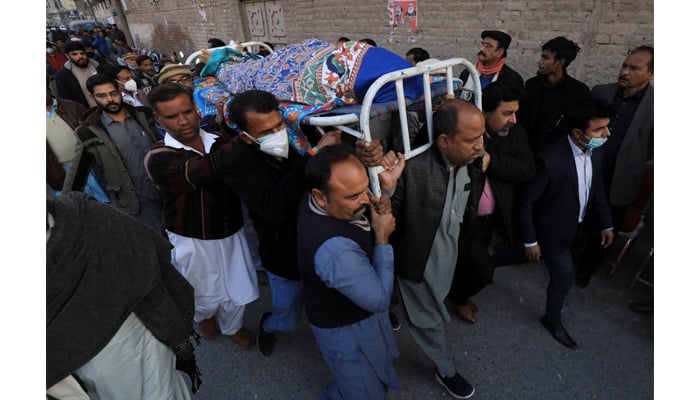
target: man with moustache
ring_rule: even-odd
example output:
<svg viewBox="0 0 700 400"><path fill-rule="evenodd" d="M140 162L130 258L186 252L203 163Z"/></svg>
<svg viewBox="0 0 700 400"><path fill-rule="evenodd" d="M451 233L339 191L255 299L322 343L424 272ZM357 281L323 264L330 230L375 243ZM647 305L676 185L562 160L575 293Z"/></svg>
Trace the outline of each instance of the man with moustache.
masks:
<svg viewBox="0 0 700 400"><path fill-rule="evenodd" d="M508 83L514 86L523 87L523 79L518 72L506 65L507 50L511 42L511 36L504 32L495 30L486 30L481 33L482 40L477 55L478 59L475 65L479 79L480 88L483 90L486 86L493 82L499 81ZM464 82L464 90L461 97L470 101L475 87L468 70L465 69L460 75L460 79Z"/></svg>
<svg viewBox="0 0 700 400"><path fill-rule="evenodd" d="M243 326L246 305L259 297L257 277L243 225L244 221L239 197L226 183L218 167L231 151L231 144L227 137L201 130L191 89L182 85L165 83L151 90L148 96L158 122L166 131L165 137L151 148L144 160L148 174L163 195L163 216L166 233L174 248L172 259L174 265L194 288L195 308L194 320L198 323L200 333L206 340L215 338L219 331L238 346L248 350L255 342L255 336Z"/></svg>
<svg viewBox="0 0 700 400"><path fill-rule="evenodd" d="M527 137L523 128L517 124L516 114L523 91L522 87L514 87L500 80L491 84L484 89L482 100L482 106L486 124L485 149L481 165L484 178L482 193L474 199L475 190L472 190L471 203L460 233L464 237L461 242L467 244L459 254L451 289L448 297L461 317L468 322L476 323L475 313L478 309L472 298L488 284L492 282L494 268L501 265L526 262L514 222L514 208L517 186L526 184L534 178L536 169L534 157L527 143ZM496 252L492 258L488 250L495 230L503 245L497 247Z"/></svg>
<svg viewBox="0 0 700 400"><path fill-rule="evenodd" d="M86 83L89 78L97 73L99 64L97 61L89 59L84 45L78 41L69 41L65 46L64 51L68 58L61 69L57 71L54 76L58 97L68 99L80 103L89 108L97 105L86 87Z"/></svg>
<svg viewBox="0 0 700 400"><path fill-rule="evenodd" d="M107 75L97 74L87 80L86 87L96 105L81 116L80 125L75 131L78 140L76 154L71 162L62 191L83 191L90 171L97 165L96 173L102 181L112 204L158 232L162 233L162 224L160 216L160 195L147 174L143 162L144 157L149 149L160 137L154 125L154 117L151 109L144 107L134 107L123 103L118 84Z"/></svg>
<svg viewBox="0 0 700 400"><path fill-rule="evenodd" d="M147 94L152 89L159 85L157 74L155 71L155 65L153 60L147 55L141 54L136 59L136 63L140 71L136 75L135 79L140 90Z"/></svg>
<svg viewBox="0 0 700 400"><path fill-rule="evenodd" d="M433 116L433 145L426 151L409 161L396 186L384 185L386 190L392 193L392 209L397 221L397 226L391 240L396 254L396 278L406 317L408 329L418 346L435 365L435 379L455 398L470 398L475 390L457 371L445 340L445 324L451 319L444 303L451 285L457 259L461 226L471 191L479 193L480 169L472 164L480 157L484 149L485 120L482 112L473 104L461 99L451 99L442 104Z"/></svg>
<svg viewBox="0 0 700 400"><path fill-rule="evenodd" d="M399 355L388 312L391 301L394 278L394 259L389 237L394 230L395 224L387 195L382 194L382 201L368 194L369 179L365 167L344 144L325 146L306 163L305 176L308 189L298 206L298 253L305 308L316 342L335 380L322 388L319 399L385 399L389 388L399 392L398 380L392 361ZM406 165L403 157L399 156L399 163L392 169L383 173L391 176L388 180L394 181Z"/></svg>
<svg viewBox="0 0 700 400"><path fill-rule="evenodd" d="M617 83L599 85L592 88L592 96L611 106L612 116L609 127L611 134L605 146L603 162L603 182L610 206L613 219L613 223L616 233L622 226L626 210L633 202L640 189L646 165L653 160L654 100L654 89L652 84L654 69L654 62L653 46L639 46L630 52L622 64ZM576 284L580 287L585 287L589 284L591 276L609 254L610 248L603 248L595 236L587 238L586 246L582 254L576 278Z"/></svg>
<svg viewBox="0 0 700 400"><path fill-rule="evenodd" d="M225 124L224 111L224 105L229 98L222 96L216 101L217 114L201 115L202 110L197 107L197 111L200 116L200 127L207 132L213 132L225 134L231 137L236 136L236 133ZM179 64L170 64L161 69L157 76L159 85L170 83L176 83L187 87L194 91L194 79L191 71L188 66Z"/></svg>

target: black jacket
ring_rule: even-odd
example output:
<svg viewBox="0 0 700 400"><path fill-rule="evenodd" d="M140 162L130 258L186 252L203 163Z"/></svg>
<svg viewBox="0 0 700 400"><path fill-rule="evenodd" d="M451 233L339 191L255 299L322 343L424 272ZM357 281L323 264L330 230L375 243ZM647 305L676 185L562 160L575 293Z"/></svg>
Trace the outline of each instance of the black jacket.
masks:
<svg viewBox="0 0 700 400"><path fill-rule="evenodd" d="M485 142L486 150L491 156L490 164L486 171L496 202L497 211L499 216L500 231L511 244L520 244L518 231L515 227L514 210L516 193L520 186L527 184L535 178L536 168L534 156L528 144L526 133L522 127L516 124L509 131L506 137L492 136Z"/></svg>
<svg viewBox="0 0 700 400"><path fill-rule="evenodd" d="M520 74L508 66L509 65L504 64L502 69L500 73L495 78L497 81L504 82L517 87L522 88L524 84L524 81ZM464 69L466 70L462 71L459 77L464 83L464 87L468 87L467 83L470 78L469 70Z"/></svg>
<svg viewBox="0 0 700 400"><path fill-rule="evenodd" d="M531 148L536 154L559 138L568 134L568 130L563 115L569 106L584 98L590 97L590 90L585 84L568 75L565 70L562 80L555 86L549 85L545 79L538 75L528 80L525 84L525 97L520 103L520 108L517 115L518 122L525 128Z"/></svg>
<svg viewBox="0 0 700 400"><path fill-rule="evenodd" d="M269 272L287 279L300 280L297 258L297 217L298 205L304 191L304 169L308 155L302 156L290 149L287 159L279 160L262 152L254 145L249 145L237 137L232 144L231 151L222 154L219 167L221 175L225 181L235 192L248 210L259 239L259 248L262 264Z"/></svg>

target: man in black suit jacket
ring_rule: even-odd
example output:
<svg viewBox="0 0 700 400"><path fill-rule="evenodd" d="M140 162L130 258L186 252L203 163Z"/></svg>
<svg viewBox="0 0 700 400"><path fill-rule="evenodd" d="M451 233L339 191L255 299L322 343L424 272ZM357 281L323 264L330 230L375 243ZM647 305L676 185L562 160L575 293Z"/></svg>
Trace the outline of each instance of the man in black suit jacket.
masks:
<svg viewBox="0 0 700 400"><path fill-rule="evenodd" d="M566 295L574 282L574 265L570 250L581 228L585 226L600 231L602 247L609 247L613 240L612 220L602 181L602 152L595 149L604 143L610 135L608 128L609 112L599 101L585 100L573 105L567 113L566 118L569 128L569 134L553 143L538 155L537 173L534 181L522 190L519 206L519 216L521 232L527 258L534 263L544 258L550 277L547 293L546 315L540 320L557 341L572 349L578 346L561 324L561 312Z"/></svg>

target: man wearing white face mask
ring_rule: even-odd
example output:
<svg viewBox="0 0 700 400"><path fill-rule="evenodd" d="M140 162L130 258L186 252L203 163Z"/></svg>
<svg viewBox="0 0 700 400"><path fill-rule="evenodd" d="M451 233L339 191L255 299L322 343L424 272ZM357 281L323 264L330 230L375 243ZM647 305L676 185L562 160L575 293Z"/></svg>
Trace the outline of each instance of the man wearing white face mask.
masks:
<svg viewBox="0 0 700 400"><path fill-rule="evenodd" d="M299 325L302 311L301 285L297 257L297 207L304 191L304 166L319 148L340 142L340 131L327 132L312 151L303 155L290 151L285 122L279 109L279 103L273 95L264 91L252 90L237 95L229 103L228 110L230 118L240 129L240 135L233 140L231 151L218 164L222 170L222 176L248 209L259 240L259 249L262 265L267 270L274 312L264 312L260 319L257 335L257 347L263 356L271 355L276 339L274 335L276 331L291 332Z"/></svg>
<svg viewBox="0 0 700 400"><path fill-rule="evenodd" d="M253 345L256 337L243 326L246 305L258 298L258 283L253 261L243 226L244 220L239 199L234 191L226 185L219 167L230 156L232 144L226 136L201 130L192 91L186 86L174 84L160 85L149 92L148 98L154 109L157 121L166 131L165 137L151 148L144 160L149 176L163 194L163 224L169 239L173 245L172 262L194 288L195 308L194 320L199 323L199 332L206 339L214 339L219 331L245 350Z"/></svg>
<svg viewBox="0 0 700 400"><path fill-rule="evenodd" d="M613 223L604 188L602 176L602 163L604 154L597 148L604 144L610 134L608 128L610 112L598 100L581 100L571 106L565 116L570 134L557 140L537 155L538 161L535 179L522 190L520 201L516 203L519 213L519 223L526 256L531 263L544 260L551 279L547 289L546 313L540 321L556 340L572 350L578 346L561 324L561 313L566 295L574 283L574 264L570 248L588 232L599 232L600 244L605 248L611 245L614 237L612 229Z"/></svg>
<svg viewBox="0 0 700 400"><path fill-rule="evenodd" d="M117 66L113 71L112 78L117 82L122 95L122 101L133 106L148 106L146 94L138 90L136 81L132 78L132 74L128 67L124 66Z"/></svg>

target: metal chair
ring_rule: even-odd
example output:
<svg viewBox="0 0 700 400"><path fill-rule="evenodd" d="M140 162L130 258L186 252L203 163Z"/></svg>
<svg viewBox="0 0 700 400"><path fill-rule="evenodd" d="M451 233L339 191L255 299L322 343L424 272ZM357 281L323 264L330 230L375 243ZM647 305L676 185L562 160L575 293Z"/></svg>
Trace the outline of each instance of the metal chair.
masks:
<svg viewBox="0 0 700 400"><path fill-rule="evenodd" d="M636 196L634 201L627 209L624 218L622 226L618 234L619 237L625 239L625 244L616 258L614 262L609 262L611 265L608 275L612 276L633 243L645 226L644 220L650 206L653 193L653 164L647 164L645 168L643 179L640 189ZM653 253L653 246L642 268L638 271L639 275Z"/></svg>

